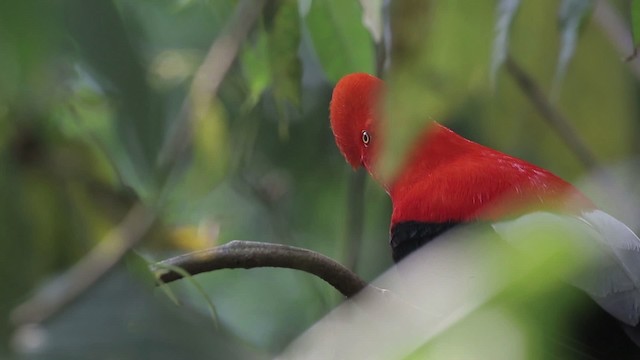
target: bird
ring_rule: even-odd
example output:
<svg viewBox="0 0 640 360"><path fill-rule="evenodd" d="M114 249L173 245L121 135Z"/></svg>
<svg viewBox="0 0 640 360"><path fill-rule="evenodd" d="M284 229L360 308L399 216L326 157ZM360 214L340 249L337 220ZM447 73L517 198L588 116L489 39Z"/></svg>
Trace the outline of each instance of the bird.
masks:
<svg viewBox="0 0 640 360"><path fill-rule="evenodd" d="M488 224L498 237L508 241L517 232L540 223L578 228L580 236L585 237L584 246L597 250L599 260L584 274L566 279L565 292L584 294L592 305L589 314L574 319L584 346L569 355L578 358L640 358L640 241L637 235L623 223L602 210L574 186L546 169L467 139L435 121L429 120L404 159L399 160L399 169L391 179L381 179L376 164L384 138L380 123L380 103L385 95L384 81L367 73L352 73L341 78L334 88L329 108L330 125L338 148L348 164L355 169L363 166L391 197L390 245L393 261L399 262L438 236L465 225L477 223ZM585 319L593 319L592 325L585 326Z"/></svg>

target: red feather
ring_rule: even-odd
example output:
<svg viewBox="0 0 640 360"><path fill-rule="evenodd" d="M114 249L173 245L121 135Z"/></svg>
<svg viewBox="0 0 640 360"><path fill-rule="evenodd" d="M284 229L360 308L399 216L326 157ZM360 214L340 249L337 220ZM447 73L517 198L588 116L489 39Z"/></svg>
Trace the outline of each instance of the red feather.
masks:
<svg viewBox="0 0 640 360"><path fill-rule="evenodd" d="M417 145L409 155L407 164L390 187L390 194L393 204L392 224L405 221L441 222L449 221L497 220L535 210L577 211L592 208L593 204L570 184L548 171L532 164L465 139L444 126L434 123L418 141Z"/></svg>
<svg viewBox="0 0 640 360"><path fill-rule="evenodd" d="M593 204L573 186L545 169L465 139L442 125L433 122L418 140L399 174L391 184L383 184L389 191L393 204L392 226L397 223L408 221L433 222L485 220L495 220L518 215L534 210L550 210L574 212L594 208ZM363 165L376 179L374 166L376 145L380 140L375 134L375 108L377 103L382 81L368 74L352 74L345 76L336 86L330 108L331 125L339 148L347 160L354 168ZM361 142L362 130L372 134L372 143L367 146Z"/></svg>
<svg viewBox="0 0 640 360"><path fill-rule="evenodd" d="M375 109L379 91L382 86L382 81L374 76L363 73L356 73L345 76L339 81L334 90L330 107L330 120L333 133L338 147L349 164L356 169L361 165L369 153L368 149L361 143L361 136L362 130L367 130L373 133L372 129Z"/></svg>

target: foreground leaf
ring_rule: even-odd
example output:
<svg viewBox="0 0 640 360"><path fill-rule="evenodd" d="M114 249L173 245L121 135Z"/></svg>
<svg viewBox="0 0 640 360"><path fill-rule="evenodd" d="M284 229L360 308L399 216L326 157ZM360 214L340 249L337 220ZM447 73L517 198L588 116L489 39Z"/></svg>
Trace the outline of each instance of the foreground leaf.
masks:
<svg viewBox="0 0 640 360"><path fill-rule="evenodd" d="M556 97L558 89L565 76L568 65L574 55L578 40L580 31L593 6L593 0L563 0L560 6L559 13L560 43L560 48L558 56L558 61L554 78L553 92L553 97Z"/></svg>
<svg viewBox="0 0 640 360"><path fill-rule="evenodd" d="M511 26L521 2L521 0L500 0L498 4L495 29L495 36L493 46L493 52L491 66L491 77L492 83L495 83L495 78L498 70L506 60L509 52L509 35L511 30Z"/></svg>

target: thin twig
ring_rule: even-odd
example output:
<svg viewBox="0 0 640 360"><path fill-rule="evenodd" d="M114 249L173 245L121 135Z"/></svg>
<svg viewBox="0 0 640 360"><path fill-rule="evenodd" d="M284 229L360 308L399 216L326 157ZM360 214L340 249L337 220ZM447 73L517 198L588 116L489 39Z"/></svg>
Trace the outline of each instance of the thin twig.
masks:
<svg viewBox="0 0 640 360"><path fill-rule="evenodd" d="M119 262L123 256L141 240L153 223L155 216L153 212L138 204L133 206L120 224L109 232L92 250L75 265L60 277L50 282L30 299L15 308L11 315L12 321L18 325L41 322L52 316L66 305L72 302Z"/></svg>
<svg viewBox="0 0 640 360"><path fill-rule="evenodd" d="M533 79L521 67L511 56L508 56L505 62L505 69L515 81L522 91L529 99L543 118L556 132L573 152L586 168L595 168L598 164L595 154L590 150L584 141L580 137L570 121L553 106Z"/></svg>
<svg viewBox="0 0 640 360"><path fill-rule="evenodd" d="M347 268L328 257L316 252L306 249L278 244L236 240L218 247L194 252L171 258L160 262L160 266L178 266L192 275L222 269L234 269L241 268L248 269L260 267L276 267L300 270L317 276L331 285L347 297L352 297L366 287L367 283ZM162 282L167 283L183 278L180 273L162 268L155 270L156 274Z"/></svg>
<svg viewBox="0 0 640 360"><path fill-rule="evenodd" d="M602 0L597 0L594 12L594 19L617 50L622 59L627 59L636 51L633 41L630 27L611 3L610 1ZM626 61L625 62L637 79L640 79L640 61L636 58Z"/></svg>
<svg viewBox="0 0 640 360"><path fill-rule="evenodd" d="M191 138L189 123L193 115L193 106L202 101L208 102L215 97L222 82L226 76L238 54L241 46L261 14L266 0L241 0L237 5L234 13L222 32L215 40L211 46L202 64L198 69L194 77L190 93L184 101L181 110L175 123L172 134L163 147L158 159L161 168L170 168L188 146Z"/></svg>

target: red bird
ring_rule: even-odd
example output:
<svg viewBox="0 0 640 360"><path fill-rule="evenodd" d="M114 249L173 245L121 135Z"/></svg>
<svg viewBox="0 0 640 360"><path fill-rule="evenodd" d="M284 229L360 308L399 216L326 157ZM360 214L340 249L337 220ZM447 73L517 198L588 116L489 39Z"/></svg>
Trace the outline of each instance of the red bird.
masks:
<svg viewBox="0 0 640 360"><path fill-rule="evenodd" d="M572 280L567 281L586 293L605 310L628 327L636 327L640 321L640 239L628 228L616 219L596 208L592 202L570 184L545 169L468 140L434 121L421 134L394 179L382 185L390 195L393 207L390 229L390 243L394 260L398 261L437 236L459 224L482 221L503 223L493 225L493 229L502 237L508 237L514 225L526 221L562 221L570 217L587 228L583 231L604 254L594 269L597 274L592 281ZM338 147L348 163L355 169L362 165L377 180L375 164L380 142L384 137L377 128L378 116L376 109L383 90L382 80L368 74L356 73L343 77L335 87L330 107L331 127Z"/></svg>

